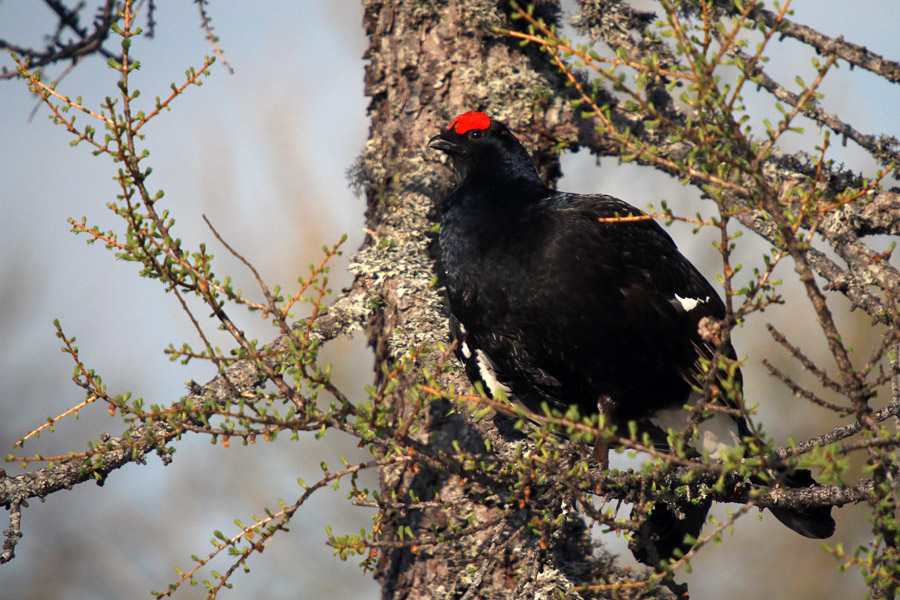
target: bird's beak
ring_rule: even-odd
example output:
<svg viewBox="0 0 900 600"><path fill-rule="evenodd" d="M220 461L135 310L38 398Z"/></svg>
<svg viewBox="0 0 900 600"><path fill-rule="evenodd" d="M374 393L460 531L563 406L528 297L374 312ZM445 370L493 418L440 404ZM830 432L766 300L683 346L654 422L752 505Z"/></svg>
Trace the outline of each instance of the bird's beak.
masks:
<svg viewBox="0 0 900 600"><path fill-rule="evenodd" d="M440 150L444 152L451 152L456 146L450 142L441 137L440 134L433 137L428 143L428 147L433 148Z"/></svg>
<svg viewBox="0 0 900 600"><path fill-rule="evenodd" d="M452 156L464 156L466 153L464 149L458 145L445 139L439 134L431 139L428 144L428 147L436 149L446 153Z"/></svg>

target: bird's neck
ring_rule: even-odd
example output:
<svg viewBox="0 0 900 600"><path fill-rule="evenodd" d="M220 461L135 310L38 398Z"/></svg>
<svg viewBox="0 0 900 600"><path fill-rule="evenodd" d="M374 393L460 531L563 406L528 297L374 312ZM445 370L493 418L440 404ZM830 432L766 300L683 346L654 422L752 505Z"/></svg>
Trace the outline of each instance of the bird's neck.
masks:
<svg viewBox="0 0 900 600"><path fill-rule="evenodd" d="M523 208L546 196L550 191L530 164L525 169L518 165L509 165L501 163L472 169L461 183L457 191L457 197L466 198L484 208L510 209Z"/></svg>

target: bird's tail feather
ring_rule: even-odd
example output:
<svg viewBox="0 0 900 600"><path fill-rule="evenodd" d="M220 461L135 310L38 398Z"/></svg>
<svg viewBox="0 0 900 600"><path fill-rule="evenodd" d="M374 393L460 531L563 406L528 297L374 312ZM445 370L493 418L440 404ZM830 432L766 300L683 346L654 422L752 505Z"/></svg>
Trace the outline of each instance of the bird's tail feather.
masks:
<svg viewBox="0 0 900 600"><path fill-rule="evenodd" d="M831 506L822 507L807 507L798 509L786 508L770 508L772 514L782 523L794 531L806 537L816 539L822 539L830 537L835 532L835 523L831 515ZM779 473L776 477L779 482L786 487L795 489L802 488L811 488L818 485L808 470L801 469L788 473Z"/></svg>
<svg viewBox="0 0 900 600"><path fill-rule="evenodd" d="M630 548L638 561L656 568L661 561L667 560L675 556L677 550L684 554L691 548L691 544L685 542L686 537L695 540L699 537L712 501L706 499L699 502L682 506L677 511L661 502L656 503L652 511L643 523L630 544ZM835 532L835 523L831 515L831 507L805 508L770 508L772 514L782 523L794 531L808 538L821 539L830 537ZM807 469L775 474L775 478L783 486L794 489L814 487L818 485Z"/></svg>
<svg viewBox="0 0 900 600"><path fill-rule="evenodd" d="M680 515L672 508L661 502L655 504L650 514L637 532L630 544L630 549L637 560L649 566L658 567L660 562L672 558L678 549L682 553L688 552L693 544L686 543L686 538L696 540L699 536L711 504L711 499L703 499L698 503L679 507Z"/></svg>

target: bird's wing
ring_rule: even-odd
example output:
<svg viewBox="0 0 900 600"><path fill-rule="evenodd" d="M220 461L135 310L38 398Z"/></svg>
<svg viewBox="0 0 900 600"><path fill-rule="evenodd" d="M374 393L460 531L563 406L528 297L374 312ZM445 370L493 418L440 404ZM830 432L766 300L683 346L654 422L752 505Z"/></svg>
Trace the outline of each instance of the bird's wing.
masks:
<svg viewBox="0 0 900 600"><path fill-rule="evenodd" d="M585 413L596 412L598 400L610 399L622 419L639 419L662 408L682 406L690 391L690 376L700 350L708 344L700 337L696 326L705 315L720 318L725 310L714 289L678 251L670 236L654 221L608 222L612 217L640 214L638 210L612 197L558 194L535 208L533 216L508 227L508 233L498 229L495 240L482 249L479 276L467 278L456 302L450 299L458 320L465 326L470 365L490 365L494 379L516 393L531 410L539 410L542 401L562 410L575 403Z"/></svg>
<svg viewBox="0 0 900 600"><path fill-rule="evenodd" d="M717 342L705 338L699 329L716 323L725 316L725 308L715 289L679 251L669 235L654 220L634 220L629 217L641 216L640 211L610 196L570 196L560 212L562 220L580 224L582 239L568 239L562 243L561 255L573 252L576 246L596 248L601 259L595 262L607 265L607 279L621 300L620 335L631 335L633 356L640 356L629 377L649 377L652 385L645 386L643 398L627 416L643 421L646 428L656 428L662 434L669 428L680 430L687 426L689 413L683 410L684 405L696 405L703 396L675 382L674 377L697 385L698 359L712 357ZM736 446L748 431L744 419L736 414L721 411L701 424L699 449L718 455L728 446ZM733 411L741 406L735 397L722 394L717 403L724 409ZM724 352L731 358L735 357L733 348L727 340ZM647 396L646 391L664 396L669 400L657 400ZM737 369L732 377L740 386L741 376ZM580 227L569 224L565 229L576 230ZM716 377L725 378L725 373L716 371ZM664 443L666 435L660 435L659 442Z"/></svg>

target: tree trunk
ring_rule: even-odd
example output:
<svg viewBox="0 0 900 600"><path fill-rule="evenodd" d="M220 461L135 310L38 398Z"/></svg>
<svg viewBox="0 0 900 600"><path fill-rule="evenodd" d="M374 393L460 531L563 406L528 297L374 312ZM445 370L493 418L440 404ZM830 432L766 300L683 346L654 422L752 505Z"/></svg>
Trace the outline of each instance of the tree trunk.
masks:
<svg viewBox="0 0 900 600"><path fill-rule="evenodd" d="M452 189L453 175L426 146L428 141L456 115L467 110L486 110L519 128L536 113L534 90L557 88L558 77L508 39L491 31L493 26L510 26L508 17L493 0L452 0L446 4L376 0L365 2L364 24L370 40L365 92L370 96L371 131L358 173L367 192L369 238L357 260L358 276L372 279L365 286L382 307L369 329L370 342L376 350L376 370L389 369L406 353L422 346L429 350L417 361L420 366L441 363L449 340L446 308L440 285L436 285L435 236L429 233L438 221L438 204ZM594 549L582 520L572 518L545 550L521 523L487 527L470 537L426 547L383 549L376 572L386 598L477 598L548 597L553 590L577 598L570 586L595 566ZM453 525L465 526L474 515L480 523L490 522L502 512L477 482L449 473L407 463L381 470L381 486L384 497L434 499L453 506L423 511L390 513L380 527L384 539L394 539L408 526L414 535L449 531ZM471 424L446 401L431 404L427 430L420 437L434 451L452 452L455 441L463 451L484 452L486 437L503 446L492 423ZM544 174L557 174L559 165L550 150L553 135L525 140L539 159ZM541 107L542 130L556 127L565 102L558 95ZM464 389L469 384L458 367L440 381ZM399 413L409 410L409 398L401 391L390 398ZM549 3L548 17L558 9Z"/></svg>

